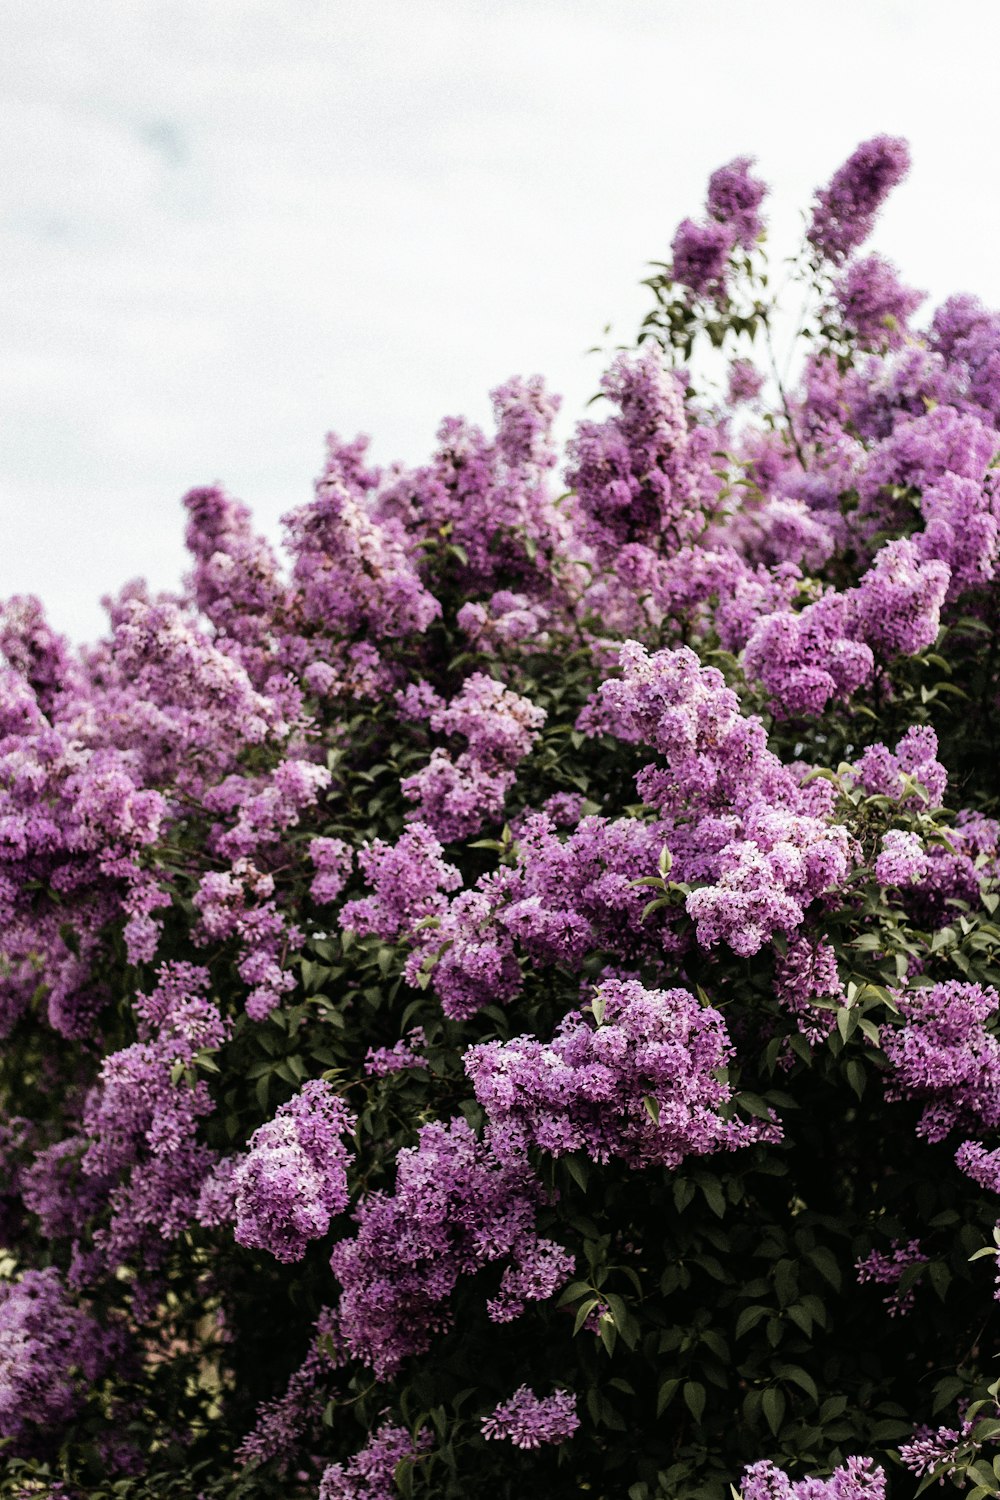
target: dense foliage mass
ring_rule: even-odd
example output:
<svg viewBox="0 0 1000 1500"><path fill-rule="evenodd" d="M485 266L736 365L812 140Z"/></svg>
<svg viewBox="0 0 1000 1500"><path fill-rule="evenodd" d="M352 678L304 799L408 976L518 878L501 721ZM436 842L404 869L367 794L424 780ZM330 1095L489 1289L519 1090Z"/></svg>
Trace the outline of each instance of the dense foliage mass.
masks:
<svg viewBox="0 0 1000 1500"><path fill-rule="evenodd" d="M186 496L191 572L181 596L154 596L135 582L110 603L107 639L77 652L50 629L35 599L11 599L0 617L0 892L2 960L0 1402L7 1495L474 1499L533 1495L726 1500L867 1500L912 1494L921 1475L996 1494L993 1266L1000 1172L998 788L1000 320L969 297L951 298L916 332L917 297L882 258L856 253L909 161L900 140L865 142L817 195L790 279L809 294L800 380L787 390L769 365L775 319L761 211L765 188L742 157L712 175L704 219L680 225L637 345L610 363L601 412L578 426L560 467L550 432L557 404L536 378L494 391L495 435L450 418L426 467L374 470L362 442L331 439L314 500L287 518L285 563L218 487Z"/></svg>

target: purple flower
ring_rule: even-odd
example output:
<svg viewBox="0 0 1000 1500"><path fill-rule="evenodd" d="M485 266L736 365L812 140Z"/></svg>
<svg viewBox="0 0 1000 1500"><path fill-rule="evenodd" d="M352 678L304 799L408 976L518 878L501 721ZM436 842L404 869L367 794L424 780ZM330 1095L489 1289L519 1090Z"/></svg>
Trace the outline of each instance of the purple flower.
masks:
<svg viewBox="0 0 1000 1500"><path fill-rule="evenodd" d="M871 234L879 209L891 190L906 176L910 165L909 149L905 140L882 135L862 143L837 171L826 188L819 190L807 237L822 257L838 265Z"/></svg>
<svg viewBox="0 0 1000 1500"><path fill-rule="evenodd" d="M914 1306L915 1294L912 1286L900 1291L898 1284L903 1273L908 1267L926 1264L929 1258L925 1255L919 1241L915 1239L905 1244L894 1238L890 1243L889 1253L873 1250L865 1257L857 1261L855 1267L859 1284L871 1281L893 1288L883 1299L883 1303L891 1317L908 1314Z"/></svg>
<svg viewBox="0 0 1000 1500"><path fill-rule="evenodd" d="M465 1054L465 1069L488 1118L495 1143L519 1153L530 1143L556 1156L582 1149L599 1162L618 1157L634 1168L655 1164L674 1168L686 1157L732 1148L761 1137L757 1122L747 1127L721 1118L718 1110L732 1098L728 1086L718 1081L717 1070L724 1068L732 1050L721 1016L684 990L646 990L638 981L609 979L597 990L591 1016L579 1011L566 1016L549 1045L528 1036L473 1046Z"/></svg>
<svg viewBox="0 0 1000 1500"><path fill-rule="evenodd" d="M934 1473L943 1484L945 1478L955 1474L959 1467L972 1461L983 1445L972 1440L971 1435L975 1422L966 1420L957 1429L940 1426L935 1430L925 1425L917 1428L912 1442L899 1445L899 1454L903 1463L913 1474L920 1475Z"/></svg>
<svg viewBox="0 0 1000 1500"><path fill-rule="evenodd" d="M464 1118L423 1126L417 1146L398 1152L395 1192L370 1192L355 1210L356 1234L335 1245L330 1264L342 1287L340 1306L341 1331L347 1349L384 1379L394 1373L406 1356L427 1350L435 1334L450 1326L449 1299L459 1280L498 1260L513 1263L512 1275L489 1314L498 1322L520 1315L527 1301L550 1296L573 1271L573 1257L535 1233L536 1206L540 1190L525 1162L498 1157L474 1136ZM542 1257L545 1272L538 1279L529 1273Z"/></svg>
<svg viewBox="0 0 1000 1500"><path fill-rule="evenodd" d="M759 207L768 190L767 184L751 175L750 169L754 162L754 157L742 156L735 159L713 172L709 179L706 207L711 217L731 227L736 243L747 249L751 249L763 230L763 222L759 213Z"/></svg>
<svg viewBox="0 0 1000 1500"><path fill-rule="evenodd" d="M619 410L603 423L581 422L568 448L567 484L576 491L587 526L587 538L603 557L612 558L624 544L655 541L663 536L679 540L696 527L718 488L710 463L689 434L681 390L675 374L665 369L660 351L651 345L639 357L619 356L601 380L602 392Z"/></svg>
<svg viewBox="0 0 1000 1500"><path fill-rule="evenodd" d="M873 255L852 262L834 284L834 296L847 327L854 332L861 348L880 350L900 347L904 340L909 318L926 295L900 285L894 266L880 256Z"/></svg>
<svg viewBox="0 0 1000 1500"><path fill-rule="evenodd" d="M235 1170L235 1238L245 1246L266 1250L284 1263L301 1259L309 1241L325 1234L332 1219L346 1207L349 1195L345 1172L354 1155L342 1139L352 1133L357 1121L327 1081L310 1079L292 1100L279 1107L274 1118L254 1132L247 1152Z"/></svg>
<svg viewBox="0 0 1000 1500"><path fill-rule="evenodd" d="M672 273L674 280L686 287L697 297L724 296L729 266L729 257L738 237L735 225L715 219L700 223L685 218L677 228L671 246L673 258Z"/></svg>
<svg viewBox="0 0 1000 1500"><path fill-rule="evenodd" d="M912 655L934 643L940 628L940 611L948 590L951 572L945 563L938 561L924 562L914 541L908 538L899 538L887 543L879 552L872 567L863 577L852 600L857 629L864 640L885 662L897 654Z"/></svg>
<svg viewBox="0 0 1000 1500"><path fill-rule="evenodd" d="M994 1129L1000 1124L1000 1044L985 1023L995 1015L1000 998L993 988L959 981L946 981L927 988L910 987L897 996L904 1025L884 1035L882 1044L891 1068L886 1088L888 1098L912 1097L925 1105L916 1132L932 1141L940 1140L957 1125Z"/></svg>
<svg viewBox="0 0 1000 1500"><path fill-rule="evenodd" d="M812 1476L793 1482L769 1460L762 1460L748 1467L741 1478L741 1500L885 1500L886 1480L884 1471L870 1459L851 1456L824 1481Z"/></svg>
<svg viewBox="0 0 1000 1500"><path fill-rule="evenodd" d="M892 828L883 835L881 852L875 860L874 873L880 885L901 887L918 884L928 873L930 866L928 856L919 837L915 834Z"/></svg>
<svg viewBox="0 0 1000 1500"><path fill-rule="evenodd" d="M790 941L784 954L775 958L775 984L777 997L784 1006L796 1016L798 1028L813 1043L819 1042L833 1029L836 1018L834 1011L820 1008L813 1003L818 999L843 1001L844 991L834 951L824 940L811 941L804 935L798 935Z"/></svg>
<svg viewBox="0 0 1000 1500"><path fill-rule="evenodd" d="M505 1440L522 1449L535 1449L544 1444L558 1445L571 1438L579 1426L575 1397L570 1392L560 1391L543 1398L536 1396L527 1385L521 1385L508 1400L497 1405L489 1415L481 1419L482 1433L487 1440Z"/></svg>
<svg viewBox="0 0 1000 1500"><path fill-rule="evenodd" d="M88 1395L88 1387L98 1380L121 1349L121 1339L101 1328L86 1311L71 1304L56 1268L26 1271L18 1282L0 1283L0 1437L14 1439L16 1444L38 1431L53 1433L79 1413Z"/></svg>
<svg viewBox="0 0 1000 1500"><path fill-rule="evenodd" d="M764 376L749 359L735 359L730 363L727 390L727 404L733 406L752 401L758 397L764 385Z"/></svg>
<svg viewBox="0 0 1000 1500"><path fill-rule="evenodd" d="M319 1500L397 1500L399 1492L394 1482L395 1469L402 1459L411 1458L431 1446L432 1438L428 1431L422 1429L415 1443L407 1428L383 1421L360 1450L345 1464L338 1463L326 1467L319 1486Z"/></svg>
<svg viewBox="0 0 1000 1500"><path fill-rule="evenodd" d="M317 872L310 885L310 894L317 903L324 904L332 902L340 895L350 876L353 863L353 850L341 839L324 837L311 839L308 849L310 859Z"/></svg>
<svg viewBox="0 0 1000 1500"><path fill-rule="evenodd" d="M363 934L373 933L389 941L413 932L419 923L442 912L446 904L443 892L455 889L462 882L457 869L443 860L443 847L428 826L414 821L393 846L377 839L364 847L357 855L358 865L375 892L371 895L346 903L338 916L342 928L355 930Z"/></svg>
<svg viewBox="0 0 1000 1500"><path fill-rule="evenodd" d="M412 1069L427 1069L428 1065L427 1059L414 1050L424 1045L425 1040L424 1029L418 1026L410 1029L405 1038L400 1039L390 1048L369 1048L365 1057L364 1070L366 1075L374 1077L385 1076L394 1072Z"/></svg>

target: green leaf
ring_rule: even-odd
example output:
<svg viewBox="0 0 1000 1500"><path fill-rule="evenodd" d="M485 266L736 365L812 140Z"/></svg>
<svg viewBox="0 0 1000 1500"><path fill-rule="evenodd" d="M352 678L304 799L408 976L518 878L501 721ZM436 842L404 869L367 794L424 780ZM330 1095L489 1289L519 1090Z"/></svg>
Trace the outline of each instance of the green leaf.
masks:
<svg viewBox="0 0 1000 1500"><path fill-rule="evenodd" d="M977 1460L970 1465L966 1471L967 1476L972 1478L977 1484L983 1486L988 1493L996 1493L997 1486L996 1479L992 1467L986 1462L982 1460Z"/></svg>
<svg viewBox="0 0 1000 1500"><path fill-rule="evenodd" d="M704 1198L717 1217L721 1218L725 1215L726 1203L722 1189L717 1179L710 1177L705 1177L699 1184Z"/></svg>
<svg viewBox="0 0 1000 1500"><path fill-rule="evenodd" d="M844 1071L848 1084L856 1096L860 1099L864 1093L866 1081L866 1071L862 1062L857 1058L849 1058L844 1065Z"/></svg>
<svg viewBox="0 0 1000 1500"><path fill-rule="evenodd" d="M770 1386L764 1391L762 1399L762 1409L766 1420L773 1435L777 1436L784 1418L786 1407L786 1399L784 1394L778 1386Z"/></svg>
<svg viewBox="0 0 1000 1500"><path fill-rule="evenodd" d="M676 1210L680 1213L690 1204L696 1193L695 1184L688 1178L675 1178L672 1190Z"/></svg>
<svg viewBox="0 0 1000 1500"><path fill-rule="evenodd" d="M836 1259L832 1252L826 1246L819 1246L807 1252L807 1257L833 1289L839 1291L842 1283L842 1276Z"/></svg>
<svg viewBox="0 0 1000 1500"><path fill-rule="evenodd" d="M394 1483L405 1500L410 1500L413 1495L413 1461L408 1458L403 1458L396 1465L394 1471Z"/></svg>
<svg viewBox="0 0 1000 1500"><path fill-rule="evenodd" d="M686 1381L684 1387L684 1400L696 1424L700 1424L703 1416L706 1403L706 1394L704 1386L698 1381Z"/></svg>
<svg viewBox="0 0 1000 1500"><path fill-rule="evenodd" d="M793 1364L775 1363L772 1367L775 1374L784 1380L790 1381L798 1386L818 1404L819 1398L819 1393L814 1380L802 1367Z"/></svg>
<svg viewBox="0 0 1000 1500"><path fill-rule="evenodd" d="M660 1386L657 1399L656 1414L658 1418L673 1399L681 1383L678 1378L671 1378L664 1381Z"/></svg>
<svg viewBox="0 0 1000 1500"><path fill-rule="evenodd" d="M846 1043L857 1026L859 1018L858 1013L852 1008L842 1006L837 1011L836 1020L837 1028L843 1042Z"/></svg>
<svg viewBox="0 0 1000 1500"><path fill-rule="evenodd" d="M771 1312L770 1308L759 1305L755 1305L743 1309L737 1319L734 1336L738 1339L753 1328L765 1317Z"/></svg>
<svg viewBox="0 0 1000 1500"><path fill-rule="evenodd" d="M569 1175L582 1191L586 1193L589 1171L589 1162L586 1157L571 1153L563 1158L564 1165Z"/></svg>
<svg viewBox="0 0 1000 1500"><path fill-rule="evenodd" d="M939 1299L943 1302L952 1279L952 1274L945 1262L937 1261L930 1264L927 1269L929 1279Z"/></svg>

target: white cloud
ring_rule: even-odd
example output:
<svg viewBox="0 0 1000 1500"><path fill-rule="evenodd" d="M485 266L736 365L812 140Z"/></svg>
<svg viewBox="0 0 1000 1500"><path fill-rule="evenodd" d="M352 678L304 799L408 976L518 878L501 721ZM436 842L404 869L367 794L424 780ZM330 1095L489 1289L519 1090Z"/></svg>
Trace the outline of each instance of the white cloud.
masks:
<svg viewBox="0 0 1000 1500"><path fill-rule="evenodd" d="M755 151L774 186L777 227L794 234L797 210L859 139L883 129L910 136L916 168L885 214L877 245L937 298L962 288L999 302L992 89L985 71L1000 31L994 7L958 0L943 14L934 0L849 0L833 10L795 0L703 0L698 6L653 0L120 0L25 0L8 6L0 78L5 104L0 177L8 185L0 234L0 271L7 294L0 332L0 495L5 521L0 592L38 591L58 624L81 636L100 628L96 598L140 571L167 587L182 569L180 494L216 477L252 503L265 527L307 496L327 428L372 431L378 458L422 459L445 412L488 416L487 390L512 373L542 371L566 397L566 426L595 387L599 363L584 354L609 319L629 338L645 305L638 284L645 260L663 253L677 219L699 208L708 171L737 152Z"/></svg>

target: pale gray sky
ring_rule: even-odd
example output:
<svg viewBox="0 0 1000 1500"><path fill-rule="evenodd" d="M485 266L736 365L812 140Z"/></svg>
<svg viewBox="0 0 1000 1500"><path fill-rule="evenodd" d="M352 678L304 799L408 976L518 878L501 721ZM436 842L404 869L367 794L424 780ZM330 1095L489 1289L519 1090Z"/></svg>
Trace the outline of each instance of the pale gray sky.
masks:
<svg viewBox="0 0 1000 1500"><path fill-rule="evenodd" d="M812 192L861 139L883 130L910 138L915 168L886 211L873 243L935 300L964 289L1000 304L1000 206L994 61L1000 41L1000 8L984 0L565 0L42 0L0 3L0 183L0 504L3 508L0 593L38 592L56 624L81 639L103 628L98 597L140 572L162 587L175 584L184 565L179 497L190 485L218 480L252 504L263 528L277 536L279 515L308 498L326 430L371 432L377 459L423 460L445 413L488 419L487 391L513 373L542 373L565 398L565 431L596 386L600 363L586 352L608 323L629 339L647 303L638 285L647 260L665 256L677 220L700 211L707 173L736 154L753 153L774 189L772 216L789 249Z"/></svg>

